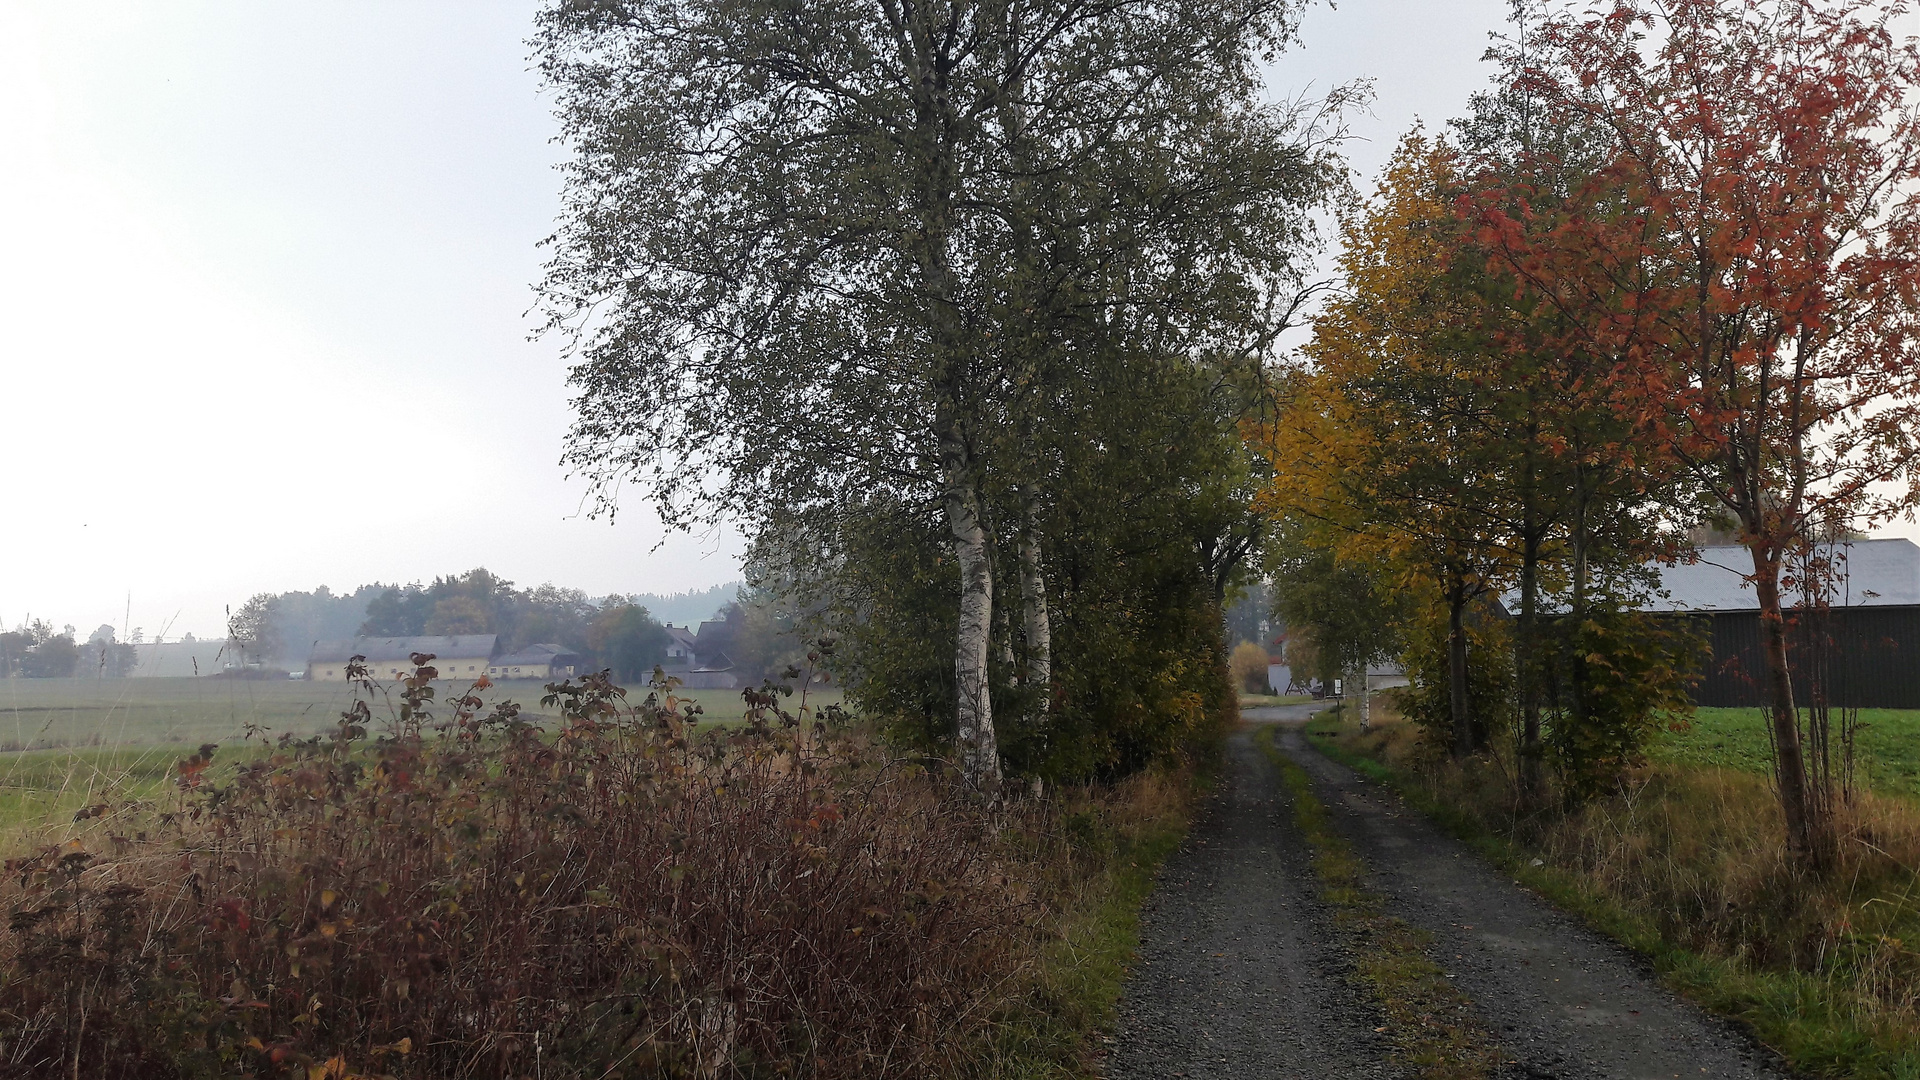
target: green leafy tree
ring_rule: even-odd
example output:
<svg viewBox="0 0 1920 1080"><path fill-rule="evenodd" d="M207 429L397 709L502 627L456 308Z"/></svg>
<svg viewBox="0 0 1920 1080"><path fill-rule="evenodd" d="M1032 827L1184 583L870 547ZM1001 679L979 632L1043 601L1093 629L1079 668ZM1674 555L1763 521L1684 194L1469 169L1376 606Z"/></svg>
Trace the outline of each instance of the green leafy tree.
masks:
<svg viewBox="0 0 1920 1080"><path fill-rule="evenodd" d="M369 600L366 609L366 616L359 629L359 635L378 637L418 636L425 633L426 624L437 601L419 583L403 587L390 587Z"/></svg>
<svg viewBox="0 0 1920 1080"><path fill-rule="evenodd" d="M1370 692L1366 672L1371 667L1397 657L1402 650L1408 603L1392 567L1338 555L1338 542L1320 522L1285 522L1266 552L1273 583L1275 609L1293 634L1305 631L1312 643L1310 651L1322 679L1345 678L1358 703L1362 731L1371 726Z"/></svg>
<svg viewBox="0 0 1920 1080"><path fill-rule="evenodd" d="M430 615L424 625L424 632L433 635L461 635L497 632L493 614L484 601L465 595L450 595L437 600Z"/></svg>
<svg viewBox="0 0 1920 1080"><path fill-rule="evenodd" d="M78 669L80 674L101 678L121 678L131 675L137 663L137 655L134 645L117 641L117 630L111 624L102 624L90 635L82 653Z"/></svg>
<svg viewBox="0 0 1920 1080"><path fill-rule="evenodd" d="M228 649L234 662L244 666L262 665L281 654L281 644L277 637L274 611L276 598L273 594L261 593L248 599L239 610L230 614L228 624Z"/></svg>
<svg viewBox="0 0 1920 1080"><path fill-rule="evenodd" d="M1290 262L1333 175L1331 155L1294 113L1263 105L1260 61L1291 38L1295 0L1096 6L1073 0L955 0L927 5L871 0L794 6L754 0L701 0L672 7L640 3L558 4L544 12L537 44L571 152L564 214L544 288L552 327L572 335L580 399L568 457L610 494L622 480L644 479L669 523L736 514L764 533L773 514L823 509L857 518L880 506L902 507L916 533L932 509L946 535L943 572L955 580L947 708L967 781L991 795L1002 768L992 700L996 579L1016 576L1030 599L1023 610L1028 671L1056 668L1058 606L1037 603L1051 578L1038 522L1061 495L1040 482L1052 466L1019 444L1032 423L1061 424L1052 390L1106 372L1075 369L1073 358L1113 356L1090 332L1152 327L1156 358L1263 347L1297 276ZM1054 548L1080 539L1050 533Z"/></svg>
<svg viewBox="0 0 1920 1080"><path fill-rule="evenodd" d="M80 660L80 649L75 640L74 628L69 625L58 631L44 619L36 619L19 627L15 632L16 640L24 641L25 646L19 658L19 673L25 677L46 678L65 678L74 676Z"/></svg>
<svg viewBox="0 0 1920 1080"><path fill-rule="evenodd" d="M615 678L631 685L643 685L652 675L654 668L665 661L669 638L663 626L653 619L644 607L633 605L619 605L607 608L598 615L589 628L588 642L599 662L612 670Z"/></svg>

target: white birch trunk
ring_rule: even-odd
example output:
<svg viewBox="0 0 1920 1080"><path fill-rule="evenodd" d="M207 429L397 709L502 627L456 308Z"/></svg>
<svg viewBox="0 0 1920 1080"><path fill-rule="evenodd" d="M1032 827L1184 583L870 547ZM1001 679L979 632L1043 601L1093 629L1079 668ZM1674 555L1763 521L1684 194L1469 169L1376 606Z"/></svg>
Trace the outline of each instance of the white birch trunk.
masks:
<svg viewBox="0 0 1920 1080"><path fill-rule="evenodd" d="M1051 641L1050 618L1038 536L1030 505L1020 547L1021 581L1024 612L1024 626L1027 648L1027 683L1039 689L1038 712L1043 716L1049 712L1051 699Z"/></svg>
<svg viewBox="0 0 1920 1080"><path fill-rule="evenodd" d="M988 801L997 801L1001 777L992 711L988 668L993 612L993 581L986 530L980 519L976 490L968 478L962 474L948 476L947 509L954 538L961 588L955 663L957 696L956 732L961 770L966 783Z"/></svg>
<svg viewBox="0 0 1920 1080"><path fill-rule="evenodd" d="M996 658L1006 673L1010 682L1017 685L1018 680L1015 674L1016 661L1010 617L1005 603L995 604L994 624L995 646Z"/></svg>
<svg viewBox="0 0 1920 1080"><path fill-rule="evenodd" d="M1365 666L1362 666L1358 675L1359 691L1359 727L1362 734L1370 731L1370 690Z"/></svg>

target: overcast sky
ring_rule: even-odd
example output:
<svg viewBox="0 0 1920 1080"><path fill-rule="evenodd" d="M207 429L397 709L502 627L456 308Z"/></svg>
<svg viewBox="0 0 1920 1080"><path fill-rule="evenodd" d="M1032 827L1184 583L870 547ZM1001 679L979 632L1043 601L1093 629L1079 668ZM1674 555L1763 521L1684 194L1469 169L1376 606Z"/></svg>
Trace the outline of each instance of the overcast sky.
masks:
<svg viewBox="0 0 1920 1080"><path fill-rule="evenodd" d="M585 490L556 464L570 415L557 341L528 341L531 289L557 204L553 123L526 58L532 4L393 0L299 4L0 0L0 441L8 473L0 542L0 621L10 626L31 614L88 630L104 622L169 635L222 633L224 608L256 592L422 579L483 565L525 586L550 580L598 593L697 589L738 576L737 537L668 538L639 505L611 525L581 514ZM1504 0L1348 0L1307 16L1302 47L1271 73L1277 95L1320 89L1365 76L1376 80L1374 115L1355 118L1352 161L1369 178L1416 115L1437 127L1487 81L1480 56L1507 9Z"/></svg>

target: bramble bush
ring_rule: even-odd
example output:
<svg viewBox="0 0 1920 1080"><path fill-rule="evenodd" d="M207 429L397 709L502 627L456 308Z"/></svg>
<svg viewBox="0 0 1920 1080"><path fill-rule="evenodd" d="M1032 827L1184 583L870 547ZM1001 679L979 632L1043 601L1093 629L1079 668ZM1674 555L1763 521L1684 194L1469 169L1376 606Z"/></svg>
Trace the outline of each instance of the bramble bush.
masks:
<svg viewBox="0 0 1920 1080"><path fill-rule="evenodd" d="M885 756L831 710L787 712L781 686L747 691L744 723L708 726L661 675L637 707L604 675L550 685L545 703L565 719L547 732L504 703L485 715L471 690L435 722L432 656L416 656L386 733L369 736L373 711L360 699L330 735L280 743L228 769L209 745L179 764L173 807L91 807L83 836L8 862L4 901L11 914L0 956L0 1076L511 1077L936 1075L954 1070L1012 988L1042 907L1005 837L1011 811L972 804L919 765ZM379 692L360 664L355 672L367 700Z"/></svg>

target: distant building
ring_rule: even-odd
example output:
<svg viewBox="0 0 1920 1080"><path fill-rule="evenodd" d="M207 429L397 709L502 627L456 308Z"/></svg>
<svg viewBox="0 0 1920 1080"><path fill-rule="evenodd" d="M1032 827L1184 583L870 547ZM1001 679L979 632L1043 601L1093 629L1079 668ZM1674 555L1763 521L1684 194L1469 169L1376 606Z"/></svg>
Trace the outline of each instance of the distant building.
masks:
<svg viewBox="0 0 1920 1080"><path fill-rule="evenodd" d="M132 676L137 677L188 677L220 674L231 660L225 639L187 640L164 642L145 642L135 646L136 658Z"/></svg>
<svg viewBox="0 0 1920 1080"><path fill-rule="evenodd" d="M689 629L675 626L669 623L664 626L669 638L666 668L691 669L695 664L695 654L697 647L697 638Z"/></svg>
<svg viewBox="0 0 1920 1080"><path fill-rule="evenodd" d="M1796 697L1808 704L1815 684L1824 686L1827 703L1843 708L1920 708L1920 548L1906 538L1842 542L1828 548L1838 577L1824 610L1798 607L1805 599L1796 592L1782 590ZM1746 548L1735 545L1701 546L1697 562L1661 568L1659 592L1641 610L1693 618L1705 629L1712 654L1693 696L1703 706L1759 706L1767 701L1757 596L1749 580L1753 564Z"/></svg>
<svg viewBox="0 0 1920 1080"><path fill-rule="evenodd" d="M497 634L375 638L363 637L349 640L316 642L310 653L306 671L307 678L317 681L342 681L347 678L346 667L349 659L356 655L365 656L369 676L379 680L396 679L412 672L411 654L417 653L434 655L433 665L444 679L477 679L487 673L497 649Z"/></svg>
<svg viewBox="0 0 1920 1080"><path fill-rule="evenodd" d="M733 689L741 686L741 678L729 653L735 643L735 627L726 619L703 621L697 633L684 627L666 626L669 638L667 661L662 667L666 675L680 679L683 687L690 689Z"/></svg>
<svg viewBox="0 0 1920 1080"><path fill-rule="evenodd" d="M486 671L492 679L532 679L548 681L572 678L584 662L579 655L556 644L536 644L492 660Z"/></svg>
<svg viewBox="0 0 1920 1080"><path fill-rule="evenodd" d="M1279 695L1324 694L1331 693L1333 688L1321 686L1318 680L1303 672L1296 675L1288 663L1276 662L1268 666L1268 683L1274 693ZM1393 660L1368 666L1367 672L1367 688L1371 691L1407 686L1411 680L1403 665ZM1350 692L1358 686L1349 687L1350 678L1342 677L1342 689Z"/></svg>

